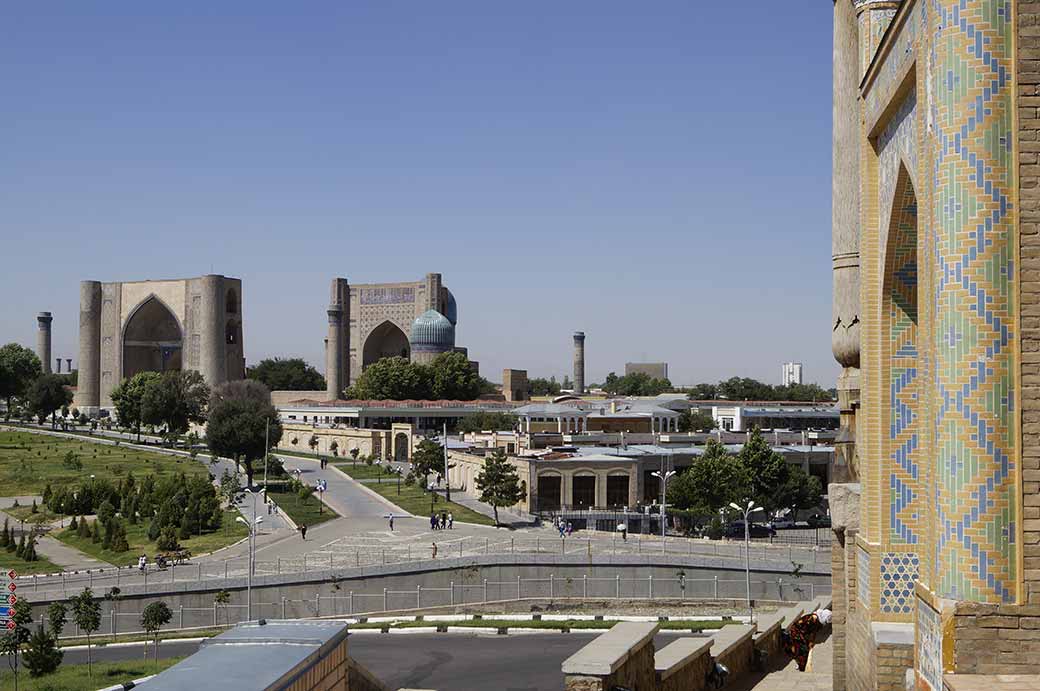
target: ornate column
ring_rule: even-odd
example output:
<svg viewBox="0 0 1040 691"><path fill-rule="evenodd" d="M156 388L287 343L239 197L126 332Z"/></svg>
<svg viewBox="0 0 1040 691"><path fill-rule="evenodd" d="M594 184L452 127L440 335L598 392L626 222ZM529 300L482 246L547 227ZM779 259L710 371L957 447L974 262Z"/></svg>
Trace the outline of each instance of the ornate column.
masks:
<svg viewBox="0 0 1040 691"><path fill-rule="evenodd" d="M102 285L97 281L83 281L80 285L79 354L79 369L75 402L79 409L88 414L95 414L100 406L101 327Z"/></svg>
<svg viewBox="0 0 1040 691"><path fill-rule="evenodd" d="M1006 12L986 11L988 3L969 3L967 10L959 0L934 0L930 31L933 41L929 66L933 131L930 139L935 170L931 218L936 254L934 339L936 384L934 473L937 535L934 593L943 598L995 603L1015 601L1018 592L1017 543L1018 513L1016 483L1018 474L1015 407L1016 366L1014 348L1018 333L1013 297L1015 237L1013 136L1013 25Z"/></svg>

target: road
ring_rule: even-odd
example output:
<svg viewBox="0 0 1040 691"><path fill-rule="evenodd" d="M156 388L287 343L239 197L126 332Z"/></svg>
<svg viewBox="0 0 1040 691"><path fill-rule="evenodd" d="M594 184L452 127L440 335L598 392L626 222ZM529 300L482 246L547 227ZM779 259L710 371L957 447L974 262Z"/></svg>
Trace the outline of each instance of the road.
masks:
<svg viewBox="0 0 1040 691"><path fill-rule="evenodd" d="M295 468L300 471L299 480L312 488L318 479L326 480L328 488L323 497L326 504L334 509L341 516L348 518L380 518L392 513L398 516L407 515L391 503L372 492L365 489L362 485L329 466L325 470L321 470L319 460L281 454L272 454L282 459L286 469L292 472Z"/></svg>
<svg viewBox="0 0 1040 691"><path fill-rule="evenodd" d="M348 644L350 655L391 688L416 688L449 689L453 691L486 691L491 688L506 691L558 691L562 686L562 662L602 632L564 634L518 634L503 636L464 633L418 634L352 634ZM151 647L145 646L98 647L91 652L93 660L112 661L139 659L151 654ZM160 644L160 657L189 656L198 649L199 643L171 641ZM86 662L86 650L74 650L65 653L65 664L81 664ZM655 647L659 649L681 635L688 637L694 635L664 633L655 637Z"/></svg>

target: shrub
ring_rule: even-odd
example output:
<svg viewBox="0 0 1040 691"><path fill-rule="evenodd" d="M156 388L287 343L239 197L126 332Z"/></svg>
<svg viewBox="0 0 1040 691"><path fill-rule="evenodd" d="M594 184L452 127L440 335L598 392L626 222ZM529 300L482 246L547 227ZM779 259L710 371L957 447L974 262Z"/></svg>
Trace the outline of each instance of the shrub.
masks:
<svg viewBox="0 0 1040 691"><path fill-rule="evenodd" d="M157 541L157 548L161 551L174 551L179 549L180 545L177 539L176 528L170 527L163 528Z"/></svg>

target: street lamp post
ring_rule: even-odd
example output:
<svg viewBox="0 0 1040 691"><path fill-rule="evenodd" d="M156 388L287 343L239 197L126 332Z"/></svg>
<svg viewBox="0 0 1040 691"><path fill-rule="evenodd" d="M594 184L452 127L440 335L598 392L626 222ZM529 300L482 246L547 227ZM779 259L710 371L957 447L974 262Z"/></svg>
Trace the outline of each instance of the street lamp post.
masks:
<svg viewBox="0 0 1040 691"><path fill-rule="evenodd" d="M749 517L751 514L763 510L763 507L755 506L754 501L748 501L747 506L743 507L731 501L730 506L742 514L744 518L745 546L745 559L746 575L747 603L750 617L753 621L753 611L751 595L750 574L750 540Z"/></svg>
<svg viewBox="0 0 1040 691"><path fill-rule="evenodd" d="M676 474L676 471L672 470L665 472L662 467L662 472L652 471L651 475L658 478L661 484L661 508L660 512L661 520L661 533L662 537L666 537L666 485L669 478ZM663 467L663 455L662 457L662 465Z"/></svg>
<svg viewBox="0 0 1040 691"><path fill-rule="evenodd" d="M251 592L252 578L254 570L255 556L255 548L256 528L263 521L263 517L257 517L256 512L256 500L257 494L248 488L243 491L253 496L252 517L252 522L248 522L241 516L237 516L236 520L246 525L249 531L249 549L247 575L247 621L251 620Z"/></svg>

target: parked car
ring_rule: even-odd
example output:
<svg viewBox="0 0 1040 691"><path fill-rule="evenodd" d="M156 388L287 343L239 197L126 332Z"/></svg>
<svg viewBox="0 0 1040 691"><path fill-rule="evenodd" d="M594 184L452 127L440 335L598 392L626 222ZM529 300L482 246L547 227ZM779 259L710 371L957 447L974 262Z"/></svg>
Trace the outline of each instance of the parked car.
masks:
<svg viewBox="0 0 1040 691"><path fill-rule="evenodd" d="M818 514L814 514L807 519L809 527L814 528L827 528L831 527L831 517Z"/></svg>
<svg viewBox="0 0 1040 691"><path fill-rule="evenodd" d="M782 517L774 518L769 524L774 530L791 529L796 527L796 523L792 516L786 516Z"/></svg>
<svg viewBox="0 0 1040 691"><path fill-rule="evenodd" d="M768 538L776 535L776 530L769 526L752 523L749 528L749 536L752 538ZM725 537L733 539L743 539L745 535L743 520L727 525L724 534Z"/></svg>

